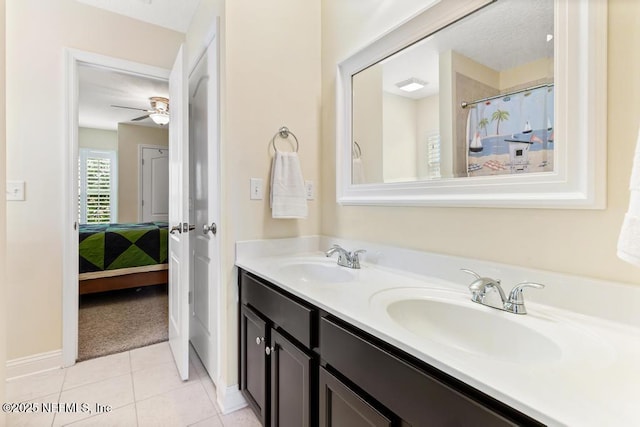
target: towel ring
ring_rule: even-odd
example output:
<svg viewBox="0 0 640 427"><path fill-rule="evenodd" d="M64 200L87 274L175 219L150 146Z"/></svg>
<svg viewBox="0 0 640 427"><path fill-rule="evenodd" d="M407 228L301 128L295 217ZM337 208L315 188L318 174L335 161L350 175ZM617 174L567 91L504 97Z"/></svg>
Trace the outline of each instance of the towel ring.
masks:
<svg viewBox="0 0 640 427"><path fill-rule="evenodd" d="M299 148L299 143L297 138L287 127L283 126L279 130L273 137L271 141L271 145L273 146L274 151L278 151L275 144L275 138L278 136L283 139L287 139L290 135L294 138L296 145L295 153L296 152L298 152Z"/></svg>
<svg viewBox="0 0 640 427"><path fill-rule="evenodd" d="M360 145L355 141L352 143L354 144L352 148L352 155L354 159L358 159L362 157L361 156L362 153Z"/></svg>

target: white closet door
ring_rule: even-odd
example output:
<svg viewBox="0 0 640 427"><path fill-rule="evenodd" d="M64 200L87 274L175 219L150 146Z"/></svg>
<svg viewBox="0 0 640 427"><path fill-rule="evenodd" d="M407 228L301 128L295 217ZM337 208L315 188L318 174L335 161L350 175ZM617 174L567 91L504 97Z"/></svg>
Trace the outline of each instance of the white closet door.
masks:
<svg viewBox="0 0 640 427"><path fill-rule="evenodd" d="M142 206L142 222L168 221L169 203L169 152L168 148L160 148L142 147L142 166L141 170L142 180L142 197L141 202Z"/></svg>

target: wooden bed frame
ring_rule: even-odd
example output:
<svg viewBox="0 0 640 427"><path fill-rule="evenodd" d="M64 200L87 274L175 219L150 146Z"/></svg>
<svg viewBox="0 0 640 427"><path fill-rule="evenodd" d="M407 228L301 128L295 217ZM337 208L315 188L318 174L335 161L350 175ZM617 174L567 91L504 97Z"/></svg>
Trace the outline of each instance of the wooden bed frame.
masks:
<svg viewBox="0 0 640 427"><path fill-rule="evenodd" d="M88 278L79 280L79 294L81 295L93 293L124 289L141 287L160 284L164 284L168 283L168 269L142 272L134 272L106 277Z"/></svg>

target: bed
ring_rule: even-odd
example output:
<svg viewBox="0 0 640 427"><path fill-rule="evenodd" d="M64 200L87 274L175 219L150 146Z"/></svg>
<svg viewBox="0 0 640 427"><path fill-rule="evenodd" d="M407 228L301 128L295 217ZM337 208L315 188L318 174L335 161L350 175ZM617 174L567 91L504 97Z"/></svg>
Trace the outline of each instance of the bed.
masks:
<svg viewBox="0 0 640 427"><path fill-rule="evenodd" d="M81 224L79 228L79 294L85 294L168 283L168 266L167 262L168 252L168 228L166 222L149 222L147 223L115 224Z"/></svg>

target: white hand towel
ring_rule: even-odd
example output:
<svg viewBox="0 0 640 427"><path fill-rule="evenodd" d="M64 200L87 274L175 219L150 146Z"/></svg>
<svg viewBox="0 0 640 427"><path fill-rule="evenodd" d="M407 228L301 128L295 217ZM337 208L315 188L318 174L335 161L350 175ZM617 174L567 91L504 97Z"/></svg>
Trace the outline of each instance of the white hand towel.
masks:
<svg viewBox="0 0 640 427"><path fill-rule="evenodd" d="M635 152L630 184L630 200L628 210L625 216L618 242L617 253L618 257L630 263L640 266L640 131L639 129L638 139Z"/></svg>
<svg viewBox="0 0 640 427"><path fill-rule="evenodd" d="M270 205L272 209L272 218L306 218L308 214L308 210L303 177L298 156L296 152L284 152L276 151L272 165Z"/></svg>
<svg viewBox="0 0 640 427"><path fill-rule="evenodd" d="M365 183L365 177L363 164L361 158L354 158L352 164L352 184L356 185Z"/></svg>

